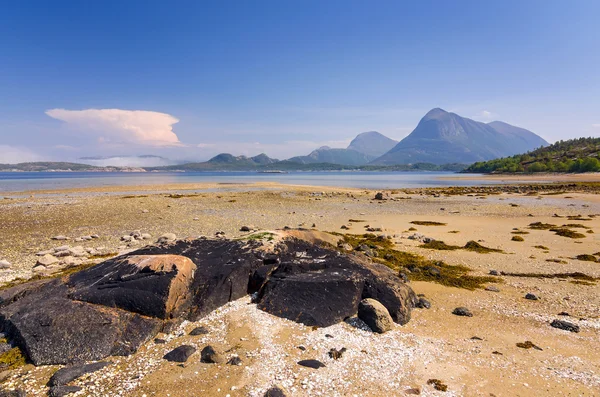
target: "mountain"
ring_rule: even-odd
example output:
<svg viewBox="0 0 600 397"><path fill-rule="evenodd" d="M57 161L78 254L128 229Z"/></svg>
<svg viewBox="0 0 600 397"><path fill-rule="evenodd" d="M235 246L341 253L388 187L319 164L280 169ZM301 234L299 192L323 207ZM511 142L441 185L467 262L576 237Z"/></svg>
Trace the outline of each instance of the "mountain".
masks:
<svg viewBox="0 0 600 397"><path fill-rule="evenodd" d="M253 157L239 156L234 156L228 153L222 153L210 159L207 163L219 164L244 165L262 165L275 163L280 160L270 158L266 154L262 153L258 155Z"/></svg>
<svg viewBox="0 0 600 397"><path fill-rule="evenodd" d="M376 158L381 156L393 148L397 143L399 142L387 137L380 133L375 131L371 131L369 132L365 132L358 135L353 139L347 149L352 150L372 156Z"/></svg>
<svg viewBox="0 0 600 397"><path fill-rule="evenodd" d="M291 158L287 161L303 164L310 164L325 163L345 165L366 165L376 157L350 149L336 149L324 146L315 150L306 156L299 156Z"/></svg>
<svg viewBox="0 0 600 397"><path fill-rule="evenodd" d="M28 162L30 163L7 164L0 164L0 171L3 172L145 172L145 169L137 167L114 167L110 166L104 167L93 166L88 164L61 162Z"/></svg>
<svg viewBox="0 0 600 397"><path fill-rule="evenodd" d="M600 138L580 138L570 140L557 142L549 146L538 149L524 154L507 157L484 162L477 162L466 169L465 172L480 173L503 173L526 172L596 172L600 171Z"/></svg>
<svg viewBox="0 0 600 397"><path fill-rule="evenodd" d="M401 164L423 162L438 164L451 163L470 163L508 156L535 149L548 143L540 137L530 131L500 122L495 122L488 124L476 121L436 108L428 112L421 120L413 132L401 141L387 153L373 161L372 164Z"/></svg>

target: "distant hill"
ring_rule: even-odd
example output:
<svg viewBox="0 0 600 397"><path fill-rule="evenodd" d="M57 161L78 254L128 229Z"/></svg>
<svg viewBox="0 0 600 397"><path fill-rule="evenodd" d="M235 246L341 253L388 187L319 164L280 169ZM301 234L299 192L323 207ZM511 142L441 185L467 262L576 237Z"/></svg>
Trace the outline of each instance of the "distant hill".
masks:
<svg viewBox="0 0 600 397"><path fill-rule="evenodd" d="M549 146L545 147L523 154L482 162L478 162L467 168L464 172L479 173L504 173L527 172L600 172L600 138L579 138L570 140L557 142Z"/></svg>
<svg viewBox="0 0 600 397"><path fill-rule="evenodd" d="M422 162L438 164L453 163L470 163L508 156L532 150L548 144L545 140L530 131L501 122L495 122L488 124L476 121L436 108L428 112L420 121L415 130L388 152L371 163L380 165L401 164Z"/></svg>
<svg viewBox="0 0 600 397"><path fill-rule="evenodd" d="M347 149L366 154L375 158L379 157L391 150L398 142L376 131L371 131L369 132L365 132L358 135L353 139Z"/></svg>
<svg viewBox="0 0 600 397"><path fill-rule="evenodd" d="M30 163L6 164L0 164L0 172L51 172L49 171L74 172L145 172L145 169L134 167L100 167L77 163L63 162L28 162Z"/></svg>
<svg viewBox="0 0 600 397"><path fill-rule="evenodd" d="M345 165L351 165L355 166L360 165L365 165L371 161L376 157L350 149L332 148L325 146L315 150L306 156L299 156L288 159L288 161L303 164L308 164L327 163Z"/></svg>
<svg viewBox="0 0 600 397"><path fill-rule="evenodd" d="M93 156L81 157L77 160L82 163L100 167L135 167L158 166L163 166L177 164L177 161L173 161L164 157L153 155L142 155L138 156Z"/></svg>

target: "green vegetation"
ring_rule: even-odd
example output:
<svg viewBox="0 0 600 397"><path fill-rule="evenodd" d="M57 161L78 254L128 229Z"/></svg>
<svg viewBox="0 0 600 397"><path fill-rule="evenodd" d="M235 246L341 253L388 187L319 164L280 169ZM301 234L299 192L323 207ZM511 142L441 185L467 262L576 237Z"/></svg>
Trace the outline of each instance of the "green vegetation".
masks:
<svg viewBox="0 0 600 397"><path fill-rule="evenodd" d="M266 240L270 241L274 240L275 236L275 234L270 232L258 232L260 233L255 233L245 237L240 240Z"/></svg>
<svg viewBox="0 0 600 397"><path fill-rule="evenodd" d="M0 355L0 370L8 369L8 370L17 368L25 365L26 363L25 357L22 352L17 346L1 354Z"/></svg>
<svg viewBox="0 0 600 397"><path fill-rule="evenodd" d="M487 283L500 281L496 278L488 276L475 276L468 274L471 270L467 267L458 265L449 265L441 261L429 260L422 256L415 254L396 250L393 242L387 239L383 239L373 234L355 235L347 234L342 236L345 242L349 244L355 249L362 245L366 245L378 255L372 259L377 262L385 265L394 270L405 273L410 280L417 281L425 281L438 283L442 285L473 290L482 287Z"/></svg>
<svg viewBox="0 0 600 397"><path fill-rule="evenodd" d="M530 173L543 172L579 173L586 172L596 172L600 171L600 138L579 138L570 140L557 142L554 144L524 154L492 160L484 162L478 162L468 167L464 172L477 173L509 173L526 172Z"/></svg>
<svg viewBox="0 0 600 397"><path fill-rule="evenodd" d="M443 226L447 225L446 223L431 221L411 221L410 223L415 225L424 226Z"/></svg>
<svg viewBox="0 0 600 397"><path fill-rule="evenodd" d="M581 255L577 255L576 258L577 260L584 261L597 262L597 258L595 256L587 254L579 254Z"/></svg>
<svg viewBox="0 0 600 397"><path fill-rule="evenodd" d="M554 228L549 230L555 232L556 235L560 236L575 239L583 238L587 237L583 234L572 230L567 228Z"/></svg>
<svg viewBox="0 0 600 397"><path fill-rule="evenodd" d="M491 252L499 253L503 253L503 251L499 249L495 249L486 247L482 245L475 241L468 241L463 247L454 245L449 245L442 241L438 240L434 240L419 246L423 248L438 250L456 250L461 249L474 252L481 253L493 253Z"/></svg>
<svg viewBox="0 0 600 397"><path fill-rule="evenodd" d="M556 226L558 225L544 223L540 222L535 222L530 224L529 223L529 228L535 230L547 230L558 227Z"/></svg>

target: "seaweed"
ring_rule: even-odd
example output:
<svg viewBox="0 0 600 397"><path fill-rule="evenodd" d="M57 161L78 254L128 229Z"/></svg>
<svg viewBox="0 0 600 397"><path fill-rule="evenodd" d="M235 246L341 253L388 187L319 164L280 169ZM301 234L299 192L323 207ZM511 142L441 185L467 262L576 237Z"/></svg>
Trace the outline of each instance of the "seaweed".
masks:
<svg viewBox="0 0 600 397"><path fill-rule="evenodd" d="M446 223L433 221L411 221L410 223L415 225L424 226L443 226L447 225Z"/></svg>
<svg viewBox="0 0 600 397"><path fill-rule="evenodd" d="M537 245L533 247L535 248L544 250L549 251L549 248L545 246L541 245Z"/></svg>
<svg viewBox="0 0 600 397"><path fill-rule="evenodd" d="M449 245L444 242L440 240L433 240L431 241L420 245L421 248L433 249L438 250L456 250L464 248L459 246L453 245Z"/></svg>
<svg viewBox="0 0 600 397"><path fill-rule="evenodd" d="M433 249L438 250L455 250L462 249L475 252L482 253L493 253L491 252L503 253L504 251L483 246L477 242L472 240L467 242L464 247L453 245L449 245L444 242L440 240L434 240L427 243L420 245L421 248Z"/></svg>
<svg viewBox="0 0 600 397"><path fill-rule="evenodd" d="M557 226L557 225L539 222L536 222L529 224L529 228L535 230L547 230L558 227Z"/></svg>
<svg viewBox="0 0 600 397"><path fill-rule="evenodd" d="M438 379L429 379L427 382L427 384L431 385L437 390L446 392L448 388L448 386Z"/></svg>
<svg viewBox="0 0 600 397"><path fill-rule="evenodd" d="M524 238L518 235L514 235L511 239L511 241L520 242L526 241L524 239Z"/></svg>
<svg viewBox="0 0 600 397"><path fill-rule="evenodd" d="M567 228L554 228L549 230L555 232L556 235L560 236L575 239L583 238L587 237L583 234L572 230Z"/></svg>
<svg viewBox="0 0 600 397"><path fill-rule="evenodd" d="M501 272L501 275L505 276L516 277L532 278L547 279L556 279L554 278L564 279L571 278L577 280L590 282L594 282L599 279L580 272L558 273L521 273Z"/></svg>
<svg viewBox="0 0 600 397"><path fill-rule="evenodd" d="M467 267L459 265L449 265L442 261L430 260L420 255L402 251L396 250L394 243L390 240L382 238L373 234L368 233L361 235L354 235L350 234L342 235L345 243L349 244L355 249L362 245L366 245L377 253L377 257L372 258L373 261L383 264L392 269L405 274L410 280L419 281L434 282L446 286L472 290L484 288L485 284L502 281L497 278L489 276L478 276L470 275L471 269Z"/></svg>
<svg viewBox="0 0 600 397"><path fill-rule="evenodd" d="M14 369L25 365L26 361L25 357L21 350L17 347L15 347L1 354L0 355L0 369Z"/></svg>
<svg viewBox="0 0 600 397"><path fill-rule="evenodd" d="M466 243L464 247L465 250L472 251L480 253L503 253L504 251L499 249L495 249L487 247L484 246L475 241L471 240Z"/></svg>
<svg viewBox="0 0 600 397"><path fill-rule="evenodd" d="M586 254L580 254L575 257L575 259L582 261L598 262L596 261L598 261L596 257L592 255Z"/></svg>

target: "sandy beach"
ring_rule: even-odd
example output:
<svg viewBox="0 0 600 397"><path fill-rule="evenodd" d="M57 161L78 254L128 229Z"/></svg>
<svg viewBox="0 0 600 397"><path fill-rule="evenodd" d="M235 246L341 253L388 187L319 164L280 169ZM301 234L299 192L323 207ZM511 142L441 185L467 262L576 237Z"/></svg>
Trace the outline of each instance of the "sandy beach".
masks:
<svg viewBox="0 0 600 397"><path fill-rule="evenodd" d="M363 234L368 226L392 238L396 250L419 254L425 258L468 267L471 275L486 276L496 270L495 281L475 290L444 286L434 282L411 281L412 288L431 302L431 309L414 309L409 323L380 336L351 321L316 330L260 311L246 298L233 302L195 323L185 323L172 333L163 336L167 344L148 343L134 356L110 358L112 365L77 381L84 390L75 395L170 396L262 396L269 387L277 384L294 396L535 396L595 396L600 388L600 310L599 263L576 258L600 252L600 195L581 189L533 192L477 193L473 187L459 193L441 189L383 191L385 200L373 200L377 191L268 184L236 185L207 184L97 188L10 194L0 202L0 258L11 264L0 272L3 284L34 276L38 253L66 245L83 254L75 257L77 264L95 263L155 242L162 234L173 233L179 238L210 236L222 231L229 238L243 237L242 225L261 231L300 227L327 232ZM202 364L194 355L184 366L160 360L165 353L184 342L202 348L207 342L242 359L242 366ZM57 366L27 366L2 373L4 388L24 387L30 396L47 395L46 381ZM462 249L442 250L423 248L415 233L462 248L468 240L503 251L483 254ZM536 221L580 232L581 238L562 237L549 230L529 228ZM550 321L563 318L580 326L579 334L550 327ZM328 367L316 370L296 366L296 361L306 358L320 359ZM451 313L458 305L470 308L474 317L458 317ZM328 356L329 349L346 347L347 353L337 361ZM191 337L187 332L202 324L210 333ZM562 274L580 272L593 280L585 282ZM447 386L447 391L436 390L430 379L437 379ZM143 239L127 241L132 232L150 235ZM516 345L530 340L537 348L521 348ZM441 225L427 226L410 222L433 221ZM512 183L525 180L500 177ZM529 292L540 299L524 299ZM69 240L52 240L61 235Z"/></svg>

